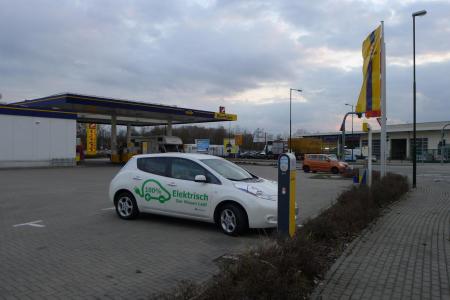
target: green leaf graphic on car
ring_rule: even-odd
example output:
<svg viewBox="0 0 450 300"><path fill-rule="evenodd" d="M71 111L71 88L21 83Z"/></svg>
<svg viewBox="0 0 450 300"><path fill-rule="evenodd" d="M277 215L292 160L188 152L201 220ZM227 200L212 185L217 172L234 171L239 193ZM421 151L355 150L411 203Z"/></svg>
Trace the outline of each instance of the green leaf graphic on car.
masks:
<svg viewBox="0 0 450 300"><path fill-rule="evenodd" d="M157 181L153 179L151 179L144 181L141 187L142 188L136 187L134 189L135 193L146 200L147 201L149 201L153 199L159 201L160 203L164 203L170 200L171 196L169 192Z"/></svg>

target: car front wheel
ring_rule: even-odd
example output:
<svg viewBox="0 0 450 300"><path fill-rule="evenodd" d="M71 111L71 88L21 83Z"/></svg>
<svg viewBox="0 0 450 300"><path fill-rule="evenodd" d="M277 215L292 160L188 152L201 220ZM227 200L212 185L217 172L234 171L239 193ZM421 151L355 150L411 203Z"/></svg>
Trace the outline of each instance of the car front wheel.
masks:
<svg viewBox="0 0 450 300"><path fill-rule="evenodd" d="M231 204L227 204L222 207L220 211L218 220L219 226L224 233L228 235L235 236L239 235L243 233L247 230L248 226L247 219L245 213L242 208L236 205Z"/></svg>
<svg viewBox="0 0 450 300"><path fill-rule="evenodd" d="M339 169L337 167L333 167L331 170L332 173L334 174L338 174L339 173Z"/></svg>
<svg viewBox="0 0 450 300"><path fill-rule="evenodd" d="M120 218L129 220L130 219L134 219L138 216L139 212L136 201L134 197L131 193L127 192L122 192L116 196L115 205L116 211L118 215Z"/></svg>

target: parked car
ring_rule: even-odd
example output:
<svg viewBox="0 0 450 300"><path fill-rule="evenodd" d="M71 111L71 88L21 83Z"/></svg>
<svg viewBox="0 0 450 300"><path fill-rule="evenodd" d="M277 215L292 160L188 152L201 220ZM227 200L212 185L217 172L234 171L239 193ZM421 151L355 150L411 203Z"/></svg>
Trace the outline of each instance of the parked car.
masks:
<svg viewBox="0 0 450 300"><path fill-rule="evenodd" d="M142 212L146 212L190 219L216 223L225 234L236 235L243 233L248 228L264 228L277 227L277 198L278 188L276 182L264 179L254 175L235 164L222 158L203 154L179 153L166 153L162 154L134 155L111 181L109 191L110 200L114 203L118 216L123 219L134 219Z"/></svg>
<svg viewBox="0 0 450 300"><path fill-rule="evenodd" d="M259 153L260 152L256 151L252 150L254 151L250 151L249 156L249 158L257 158L257 157Z"/></svg>
<svg viewBox="0 0 450 300"><path fill-rule="evenodd" d="M265 152L262 151L260 152L255 153L254 158L259 159L267 159L269 158L269 154L268 156Z"/></svg>
<svg viewBox="0 0 450 300"><path fill-rule="evenodd" d="M250 158L250 151L243 151L245 152L240 152L239 154L239 158Z"/></svg>
<svg viewBox="0 0 450 300"><path fill-rule="evenodd" d="M336 154L327 154L330 159L334 160L338 160L338 158Z"/></svg>
<svg viewBox="0 0 450 300"><path fill-rule="evenodd" d="M353 149L345 149L345 161L356 161L362 155L361 150L360 148L355 148Z"/></svg>
<svg viewBox="0 0 450 300"><path fill-rule="evenodd" d="M240 153L239 157L241 158L245 158L250 159L257 158L259 154L259 152L257 151L245 151L241 153Z"/></svg>
<svg viewBox="0 0 450 300"><path fill-rule="evenodd" d="M330 172L334 174L343 173L347 172L350 168L348 164L344 162L338 161L335 157L325 154L305 154L303 162L303 168L304 172L311 172L309 171L315 172L319 171L324 172Z"/></svg>
<svg viewBox="0 0 450 300"><path fill-rule="evenodd" d="M372 162L376 162L377 161L377 157L374 155L372 155ZM363 158L367 161L368 161L368 157Z"/></svg>

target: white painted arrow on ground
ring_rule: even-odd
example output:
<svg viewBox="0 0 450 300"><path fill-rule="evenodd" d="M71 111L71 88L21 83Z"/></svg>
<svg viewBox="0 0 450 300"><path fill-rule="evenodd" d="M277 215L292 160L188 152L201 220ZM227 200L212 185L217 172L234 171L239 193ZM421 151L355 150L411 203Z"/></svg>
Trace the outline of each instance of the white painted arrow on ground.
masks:
<svg viewBox="0 0 450 300"><path fill-rule="evenodd" d="M116 208L114 207L108 207L110 208L105 208L101 209L102 211L109 210L113 210Z"/></svg>
<svg viewBox="0 0 450 300"><path fill-rule="evenodd" d="M37 221L33 221L25 223L13 225L13 227L27 226L38 227L45 227L45 225L41 224L36 224L39 223L44 222L41 220L35 220Z"/></svg>

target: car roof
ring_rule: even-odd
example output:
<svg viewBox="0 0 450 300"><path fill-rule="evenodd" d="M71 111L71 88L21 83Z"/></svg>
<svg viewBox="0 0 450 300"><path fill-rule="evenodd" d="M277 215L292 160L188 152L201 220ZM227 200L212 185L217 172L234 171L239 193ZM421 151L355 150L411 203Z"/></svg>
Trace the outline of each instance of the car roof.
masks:
<svg viewBox="0 0 450 300"><path fill-rule="evenodd" d="M185 158L201 160L202 159L223 159L223 158L211 155L206 154L194 153L184 153L174 152L171 152L167 153L163 153L147 154L143 154L132 156L136 158L153 157L174 157Z"/></svg>

